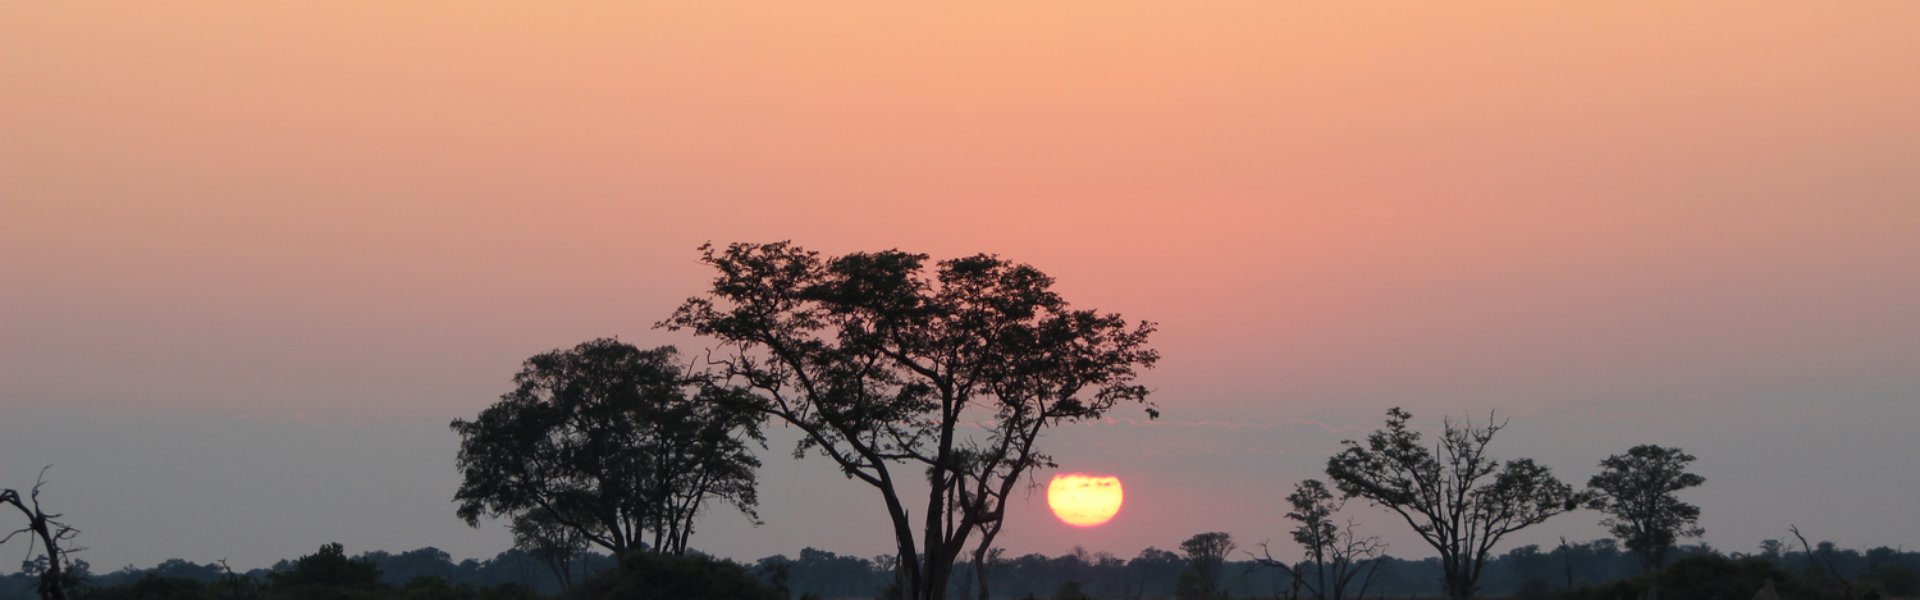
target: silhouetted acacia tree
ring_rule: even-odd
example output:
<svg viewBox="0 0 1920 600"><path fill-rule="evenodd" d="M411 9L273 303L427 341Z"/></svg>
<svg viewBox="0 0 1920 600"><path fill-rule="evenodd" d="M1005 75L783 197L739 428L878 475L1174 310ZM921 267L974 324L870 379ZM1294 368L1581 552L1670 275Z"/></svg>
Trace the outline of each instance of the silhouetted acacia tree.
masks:
<svg viewBox="0 0 1920 600"><path fill-rule="evenodd" d="M68 597L68 590L77 585L77 573L69 570L70 565L69 553L80 549L62 547L78 535L80 531L59 520L61 514L48 514L40 505L40 496L48 466L42 468L31 491L24 497L15 489L0 490L0 505L13 505L27 520L27 526L0 537L0 545L19 535L27 533L30 547L35 541L45 548L45 569L39 573L37 591L43 599L64 600Z"/></svg>
<svg viewBox="0 0 1920 600"><path fill-rule="evenodd" d="M1362 497L1399 515L1439 554L1447 597L1460 600L1472 597L1492 549L1502 537L1578 507L1584 496L1553 476L1548 468L1525 458L1501 463L1487 456L1485 448L1504 424L1491 422L1483 426L1444 420L1442 434L1431 448L1423 443L1421 434L1406 427L1411 415L1397 406L1387 412L1386 428L1370 434L1365 442L1343 440L1344 450L1328 460L1327 473L1346 497Z"/></svg>
<svg viewBox="0 0 1920 600"><path fill-rule="evenodd" d="M1220 579L1228 555L1236 546L1229 534L1224 532L1208 532L1195 535L1182 542L1181 549L1188 565L1176 584L1176 597L1185 600L1195 600L1213 598L1222 595Z"/></svg>
<svg viewBox="0 0 1920 600"><path fill-rule="evenodd" d="M1678 500L1674 493L1704 484L1704 477L1685 471L1696 458L1678 449L1651 445L1638 445L1624 454L1611 456L1600 462L1602 471L1591 478L1588 485L1593 494L1587 506L1608 515L1601 523L1632 552L1638 556L1643 572L1650 573L1665 565L1667 554L1681 537L1700 537L1705 531L1696 524L1701 508Z"/></svg>
<svg viewBox="0 0 1920 600"><path fill-rule="evenodd" d="M476 527L481 516L521 517L530 514L563 526L620 557L643 547L671 554L684 553L698 511L707 499L718 498L756 519L755 469L761 464L751 451L751 442L762 441L759 413L751 409L746 392L687 376L676 365L677 353L670 345L644 351L616 340L601 339L531 357L514 380L516 387L472 421L456 420L450 425L463 439L457 462L465 477L456 495L459 515Z"/></svg>
<svg viewBox="0 0 1920 600"><path fill-rule="evenodd" d="M711 353L716 371L759 392L761 409L805 434L795 453L815 451L835 461L846 475L873 487L882 495L896 541L903 595L917 599L943 598L956 559L977 532L976 562L991 548L1010 495L1029 469L1053 464L1035 445L1041 431L1054 424L1100 417L1121 401L1146 403L1147 389L1135 384L1136 370L1153 366L1158 354L1146 346L1152 324L1130 325L1118 315L1074 309L1052 289L1053 279L1031 267L984 255L941 261L928 270L926 255L891 250L826 258L786 242L702 247L702 261L718 272L708 293L690 299L660 325L718 339L722 346ZM912 476L925 477L927 494L917 507L902 486Z"/></svg>
<svg viewBox="0 0 1920 600"><path fill-rule="evenodd" d="M1378 567L1386 546L1377 536L1362 537L1357 533L1358 522L1350 518L1343 524L1335 521L1334 516L1342 510L1345 502L1318 479L1307 479L1298 483L1287 499L1290 509L1285 517L1299 524L1291 531L1292 539L1304 549L1305 559L1298 567L1273 559L1263 543L1260 564L1285 570L1315 597L1324 600L1342 600L1348 597L1349 587L1359 578L1359 587L1353 591L1353 597L1364 597Z"/></svg>

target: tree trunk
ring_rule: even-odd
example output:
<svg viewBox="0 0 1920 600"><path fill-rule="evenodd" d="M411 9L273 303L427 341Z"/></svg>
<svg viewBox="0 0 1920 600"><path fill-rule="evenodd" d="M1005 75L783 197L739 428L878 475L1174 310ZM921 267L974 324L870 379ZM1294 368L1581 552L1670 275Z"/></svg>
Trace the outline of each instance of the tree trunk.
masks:
<svg viewBox="0 0 1920 600"><path fill-rule="evenodd" d="M42 574L39 588L39 592L43 600L66 600L66 593L63 585L64 573L58 558L49 561L49 569Z"/></svg>
<svg viewBox="0 0 1920 600"><path fill-rule="evenodd" d="M927 565L923 572L918 600L944 600L948 581L951 573L951 564L941 565L938 557L929 557Z"/></svg>
<svg viewBox="0 0 1920 600"><path fill-rule="evenodd" d="M974 573L978 586L978 600L990 600L988 584L987 557L988 549L984 543L974 554Z"/></svg>
<svg viewBox="0 0 1920 600"><path fill-rule="evenodd" d="M1474 593L1474 583L1467 581L1465 574L1455 573L1447 573L1445 581L1448 600L1471 600Z"/></svg>

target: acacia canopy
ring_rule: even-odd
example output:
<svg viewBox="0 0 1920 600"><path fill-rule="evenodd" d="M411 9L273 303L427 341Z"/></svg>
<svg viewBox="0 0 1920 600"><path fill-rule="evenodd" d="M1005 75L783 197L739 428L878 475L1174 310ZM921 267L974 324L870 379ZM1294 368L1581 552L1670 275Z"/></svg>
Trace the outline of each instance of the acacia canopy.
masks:
<svg viewBox="0 0 1920 600"><path fill-rule="evenodd" d="M1362 497L1397 514L1440 554L1447 597L1460 600L1472 597L1494 546L1505 536L1578 507L1584 497L1552 475L1548 468L1529 459L1498 461L1487 454L1487 447L1504 422L1489 422L1483 426L1446 419L1440 437L1430 447L1407 425L1412 415L1397 407L1388 410L1385 428L1371 433L1365 441L1343 440L1344 451L1330 458L1325 471L1346 497Z"/></svg>
<svg viewBox="0 0 1920 600"><path fill-rule="evenodd" d="M1157 416L1135 374L1159 358L1147 345L1152 323L1130 324L1120 316L1073 308L1051 288L1054 280L1033 267L982 254L928 264L928 256L895 250L824 257L786 242L702 247L702 261L717 272L709 291L684 303L662 326L688 330L720 341L710 358L719 373L756 391L760 409L804 433L795 454L815 452L836 461L845 474L877 489L885 501L899 554L902 593L920 599L944 597L952 566L974 533L981 534L974 555L983 556L999 531L1009 495L1029 468L1053 465L1035 445L1042 429L1064 422L1099 417L1123 401L1145 404L1149 416ZM912 507L901 477L924 476L927 495Z"/></svg>

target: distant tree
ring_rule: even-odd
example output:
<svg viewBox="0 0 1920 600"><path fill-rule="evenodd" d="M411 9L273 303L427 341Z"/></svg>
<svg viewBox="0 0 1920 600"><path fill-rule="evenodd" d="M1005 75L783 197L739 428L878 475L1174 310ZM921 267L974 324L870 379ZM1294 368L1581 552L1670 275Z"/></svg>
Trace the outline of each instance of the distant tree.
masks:
<svg viewBox="0 0 1920 600"><path fill-rule="evenodd" d="M633 556L621 561L619 566L592 576L561 598L585 600L615 599L628 600L678 600L701 599L753 600L786 600L779 592L753 575L747 568L734 562L698 555L684 556L659 553L635 552Z"/></svg>
<svg viewBox="0 0 1920 600"><path fill-rule="evenodd" d="M146 571L148 573L170 578L187 579L203 583L217 582L224 573L222 568L218 563L198 564L182 559L175 558L166 560Z"/></svg>
<svg viewBox="0 0 1920 600"><path fill-rule="evenodd" d="M1678 559L1658 573L1565 591L1556 596L1564 600L1611 600L1653 596L1652 590L1659 589L1657 596L1689 600L1747 600L1760 597L1755 592L1767 588L1774 588L1774 594L1766 597L1795 599L1832 598L1837 596L1823 593L1769 561L1757 557L1734 559L1716 555L1698 555Z"/></svg>
<svg viewBox="0 0 1920 600"><path fill-rule="evenodd" d="M1560 579L1561 573L1554 554L1542 551L1539 545L1530 544L1511 549L1499 560L1505 564L1506 570L1520 587L1523 596L1536 597L1544 596L1550 587L1549 582Z"/></svg>
<svg viewBox="0 0 1920 600"><path fill-rule="evenodd" d="M984 600L990 598L989 583L993 575L1004 570L1007 561L1004 557L1004 548L992 547L982 552L977 548L972 561L965 564L964 568L956 568L956 573L963 578L956 586L957 597L962 599L976 597ZM977 596L973 593L977 584L978 590Z"/></svg>
<svg viewBox="0 0 1920 600"><path fill-rule="evenodd" d="M150 570L129 582L97 588L84 595L89 600L214 600L220 597L205 583L191 578L165 575Z"/></svg>
<svg viewBox="0 0 1920 600"><path fill-rule="evenodd" d="M439 577L450 582L457 580L459 568L448 553L435 547L428 546L398 553L390 553L382 551L370 551L361 556L374 562L382 572L382 581L389 585L400 586L423 577Z"/></svg>
<svg viewBox="0 0 1920 600"><path fill-rule="evenodd" d="M1013 493L1030 469L1054 464L1035 444L1042 430L1059 423L1098 418L1122 401L1146 403L1147 389L1135 383L1136 371L1154 365L1159 355L1147 346L1152 324L1131 325L1119 316L1072 308L1052 287L1053 279L1034 268L985 254L942 261L929 270L926 255L891 250L826 258L786 242L702 247L702 260L717 273L707 293L689 300L660 325L714 338L721 343L712 360L718 372L759 392L761 410L795 427L804 435L795 453L819 452L883 497L899 559L903 595L916 600L943 599L957 558L977 533L976 563L990 550ZM907 494L926 492L918 507ZM906 478L925 477L924 489Z"/></svg>
<svg viewBox="0 0 1920 600"><path fill-rule="evenodd" d="M1786 547L1779 539L1771 538L1760 541L1759 547L1761 552L1760 556L1769 560L1777 562L1783 558Z"/></svg>
<svg viewBox="0 0 1920 600"><path fill-rule="evenodd" d="M1412 415L1396 406L1387 412L1386 428L1370 434L1365 442L1344 440L1345 450L1329 459L1327 473L1346 497L1362 497L1397 514L1439 554L1447 597L1457 600L1469 599L1478 591L1478 583L1494 546L1505 536L1578 507L1585 497L1554 477L1548 468L1525 458L1499 462L1486 455L1486 448L1497 432L1505 427L1504 421L1481 426L1445 419L1439 440L1430 449L1407 424Z"/></svg>
<svg viewBox="0 0 1920 600"><path fill-rule="evenodd" d="M782 598L792 599L792 575L793 561L782 554L762 558L755 562L751 570L765 581Z"/></svg>
<svg viewBox="0 0 1920 600"><path fill-rule="evenodd" d="M1123 596L1130 599L1139 598L1148 594L1148 588L1171 591L1171 587L1162 582L1177 582L1179 575L1185 568L1185 561L1176 553L1150 546L1144 549L1135 557L1125 563L1126 580Z"/></svg>
<svg viewBox="0 0 1920 600"><path fill-rule="evenodd" d="M589 550L591 541L579 531L551 517L549 512L535 510L515 517L510 527L514 542L514 546L539 561L551 570L563 591L572 589L575 564Z"/></svg>
<svg viewBox="0 0 1920 600"><path fill-rule="evenodd" d="M1075 581L1063 581L1058 586L1051 600L1096 600L1095 597L1083 590L1083 586L1081 582Z"/></svg>
<svg viewBox="0 0 1920 600"><path fill-rule="evenodd" d="M682 374L672 346L643 350L616 340L601 339L531 357L514 380L516 387L472 421L456 420L451 426L463 439L457 463L465 478L456 496L459 516L475 527L482 516L519 517L530 515L564 525L582 537L622 557L641 547L674 554L684 553L698 512L707 499L724 500L754 519L757 502L754 471L760 464L750 445L761 440L759 413L749 409L746 393Z"/></svg>
<svg viewBox="0 0 1920 600"><path fill-rule="evenodd" d="M892 577L892 573L883 571L871 562L858 556L840 555L827 551L808 547L802 549L797 558L793 560L790 572L791 585L794 590L803 590L827 597L844 597L861 596L870 597Z"/></svg>
<svg viewBox="0 0 1920 600"><path fill-rule="evenodd" d="M282 562L268 577L269 585L277 591L302 591L317 597L331 595L342 590L374 590L382 587L381 572L373 561L363 558L350 558L346 556L343 544L330 543L320 547L314 554L306 555L290 563Z"/></svg>
<svg viewBox="0 0 1920 600"><path fill-rule="evenodd" d="M69 591L80 583L84 569L77 569L68 554L81 549L67 546L81 532L60 520L62 514L48 514L40 504L41 491L46 482L45 475L51 465L42 468L34 485L24 498L16 489L0 489L0 505L11 505L26 518L26 527L15 530L0 538L0 544L4 544L20 534L28 534L30 555L33 543L38 542L45 550L45 568L38 573L37 591L43 599L64 600L69 596Z"/></svg>
<svg viewBox="0 0 1920 600"><path fill-rule="evenodd" d="M1339 498L1318 479L1307 479L1298 483L1287 499L1290 509L1285 517L1298 525L1291 532L1293 540L1303 548L1306 559L1297 565L1275 560L1263 543L1260 564L1285 570L1316 598L1323 600L1343 600L1351 590L1355 597L1364 597L1386 547L1377 536L1359 536L1357 520L1349 518L1342 524L1333 518L1344 506L1344 499ZM1359 577L1357 589L1349 589Z"/></svg>
<svg viewBox="0 0 1920 600"><path fill-rule="evenodd" d="M1888 596L1899 598L1908 598L1920 593L1920 572L1910 566L1894 564L1873 565L1862 579L1863 584Z"/></svg>
<svg viewBox="0 0 1920 600"><path fill-rule="evenodd" d="M1195 535L1182 542L1181 546L1187 565L1176 586L1176 596L1183 600L1196 600L1220 597L1224 594L1220 579L1228 556L1236 546L1229 533L1221 532L1208 532Z"/></svg>
<svg viewBox="0 0 1920 600"><path fill-rule="evenodd" d="M456 586L445 578L434 575L422 575L408 579L397 591L396 596L403 600L464 600L471 597L475 594L470 586Z"/></svg>
<svg viewBox="0 0 1920 600"><path fill-rule="evenodd" d="M1701 536L1705 531L1697 525L1700 507L1680 501L1675 495L1679 491L1702 485L1704 478L1685 470L1696 458L1679 449L1652 445L1640 445L1629 449L1627 453L1609 457L1600 463L1602 471L1592 477L1588 484L1591 494L1588 507L1608 515L1601 522L1631 552L1638 556L1643 572L1650 573L1665 565L1668 554L1680 538Z"/></svg>

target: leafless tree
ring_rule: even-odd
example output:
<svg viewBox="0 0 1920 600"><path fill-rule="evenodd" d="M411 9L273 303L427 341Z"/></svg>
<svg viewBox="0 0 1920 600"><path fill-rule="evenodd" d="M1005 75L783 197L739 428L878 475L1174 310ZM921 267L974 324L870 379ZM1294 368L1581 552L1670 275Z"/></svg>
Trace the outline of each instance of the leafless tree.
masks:
<svg viewBox="0 0 1920 600"><path fill-rule="evenodd" d="M84 549L77 547L63 547L81 532L60 520L61 514L48 514L42 507L40 501L41 490L46 482L45 475L51 464L41 470L35 484L24 498L16 489L0 490L0 504L12 505L29 521L27 526L9 533L0 540L1 545L21 534L27 534L30 546L36 542L46 548L47 569L39 574L38 593L45 600L67 600L67 590L71 583L67 580L68 554Z"/></svg>
<svg viewBox="0 0 1920 600"><path fill-rule="evenodd" d="M1292 510L1285 516L1298 524L1291 536L1305 551L1305 560L1291 564L1273 558L1267 543L1260 544L1261 556L1255 559L1260 566L1278 568L1292 576L1295 588L1303 588L1319 600L1363 599L1375 575L1386 546L1377 536L1361 536L1358 532L1358 521L1349 516L1342 525L1333 518L1344 506L1345 500L1337 497L1320 480L1308 479L1299 483L1287 499Z"/></svg>
<svg viewBox="0 0 1920 600"><path fill-rule="evenodd" d="M251 582L248 578L235 572L229 564L227 558L222 558L217 561L225 575L221 579L221 583L227 587L231 593L233 600L246 600L254 597L258 594L253 593Z"/></svg>
<svg viewBox="0 0 1920 600"><path fill-rule="evenodd" d="M1843 591L1843 597L1852 598L1851 584L1841 573L1834 563L1830 546L1824 541L1822 545L1825 552L1817 554L1813 548L1795 525L1789 525L1789 532L1795 536L1802 545L1807 557L1810 572L1817 569L1823 571L1827 578L1839 584Z"/></svg>

